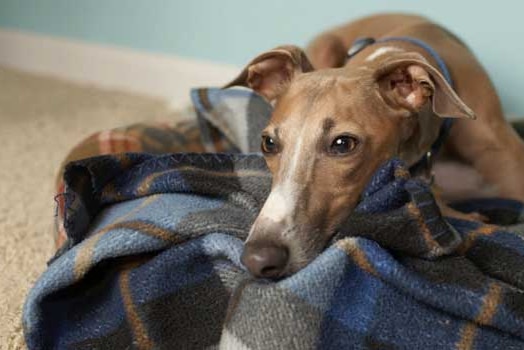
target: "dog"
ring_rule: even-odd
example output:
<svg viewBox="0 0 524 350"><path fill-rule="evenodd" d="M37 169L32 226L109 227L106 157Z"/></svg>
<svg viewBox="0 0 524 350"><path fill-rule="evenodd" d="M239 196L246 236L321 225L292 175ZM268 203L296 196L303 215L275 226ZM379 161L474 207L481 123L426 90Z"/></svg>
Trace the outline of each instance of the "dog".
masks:
<svg viewBox="0 0 524 350"><path fill-rule="evenodd" d="M322 33L311 42L305 52L296 46L282 46L255 57L228 86L242 85L253 89L275 106L269 124L262 133L261 149L273 177L271 191L249 233L241 260L253 276L275 279L289 275L301 269L321 252L357 204L361 193L375 171L388 159L398 156L411 168L426 156L441 136L446 117L456 118L443 145L445 152L482 180L476 195L488 194L524 201L524 144L504 118L499 98L485 70L464 43L449 31L424 17L399 14L382 14L364 18ZM445 204L442 195L436 198L444 214L474 221L483 218L475 213L465 214L454 211ZM356 47L351 45L359 38L373 38Z"/></svg>

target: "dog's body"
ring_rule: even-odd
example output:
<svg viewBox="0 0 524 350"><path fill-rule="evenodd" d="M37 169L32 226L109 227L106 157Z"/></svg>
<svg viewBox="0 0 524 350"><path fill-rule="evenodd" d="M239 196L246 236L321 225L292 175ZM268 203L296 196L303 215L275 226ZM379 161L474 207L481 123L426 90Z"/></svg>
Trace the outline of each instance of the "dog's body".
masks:
<svg viewBox="0 0 524 350"><path fill-rule="evenodd" d="M355 206L364 187L378 167L389 158L399 157L411 166L423 157L438 137L443 115L457 118L450 132L446 149L464 164L473 168L489 186L493 195L524 200L524 144L504 119L499 99L485 71L465 45L446 30L422 17L403 15L379 15L362 19L320 35L309 45L306 56L300 49L290 46L278 48L255 58L231 85L247 85L276 105L270 122L263 134L262 148L273 177L272 190L246 241L243 262L255 276L279 277L300 269L320 252ZM444 78L434 57L425 49L408 41L398 40L378 42L366 47L346 62L346 54L354 40L363 37L407 37L421 40L435 50L447 65L454 82L454 91ZM446 214L461 216L442 205Z"/></svg>

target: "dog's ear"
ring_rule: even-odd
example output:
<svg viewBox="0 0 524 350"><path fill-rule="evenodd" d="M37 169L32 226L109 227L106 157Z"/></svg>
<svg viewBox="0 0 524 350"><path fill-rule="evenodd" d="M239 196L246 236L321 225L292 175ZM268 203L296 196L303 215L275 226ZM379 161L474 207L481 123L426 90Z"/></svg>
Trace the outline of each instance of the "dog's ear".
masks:
<svg viewBox="0 0 524 350"><path fill-rule="evenodd" d="M299 47L293 46L281 46L260 55L250 62L243 70L238 77L224 87L229 87L239 85L251 88L271 102L280 96L285 90L292 79L298 74L308 72L314 69L305 54Z"/></svg>
<svg viewBox="0 0 524 350"><path fill-rule="evenodd" d="M441 73L430 64L421 56L417 54L407 54L402 57L397 57L385 62L376 70L375 77L379 85L381 92L388 102L412 112L418 112L430 99L432 103L433 112L441 117L447 117L476 119L476 117L474 113L460 98L448 83Z"/></svg>

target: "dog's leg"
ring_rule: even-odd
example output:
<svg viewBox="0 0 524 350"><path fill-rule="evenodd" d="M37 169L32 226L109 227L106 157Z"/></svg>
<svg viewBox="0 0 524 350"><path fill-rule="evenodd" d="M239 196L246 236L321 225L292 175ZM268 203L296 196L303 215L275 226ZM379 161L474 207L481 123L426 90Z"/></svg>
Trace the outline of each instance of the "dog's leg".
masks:
<svg viewBox="0 0 524 350"><path fill-rule="evenodd" d="M494 87L487 75L474 57L470 55L463 65L457 65L452 67L457 83L457 91L465 103L473 109L477 116L477 120L473 121L467 120L457 120L450 133L450 143L459 156L478 171L486 182L495 188L498 196L520 200L524 200L524 143L510 125L505 121L501 105Z"/></svg>

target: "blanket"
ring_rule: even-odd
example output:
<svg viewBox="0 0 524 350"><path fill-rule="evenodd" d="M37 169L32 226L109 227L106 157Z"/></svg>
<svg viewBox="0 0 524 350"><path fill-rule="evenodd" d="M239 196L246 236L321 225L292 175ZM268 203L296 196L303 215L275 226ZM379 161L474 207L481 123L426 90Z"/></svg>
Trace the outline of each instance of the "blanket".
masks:
<svg viewBox="0 0 524 350"><path fill-rule="evenodd" d="M58 205L55 235L55 243L58 249L68 240L66 231L63 225L64 202L63 197L65 190L63 175L65 165L69 162L99 155L115 154L129 152L142 152L155 154L216 152L225 153L250 153L259 151L259 136L262 129L267 125L272 109L271 105L260 96L251 90L236 87L227 89L213 88L198 88L191 91L193 106L181 112L187 120L179 121L174 125L167 123L142 123L125 126L119 128L97 132L83 140L70 151L59 170L56 185L56 200ZM191 117L196 114L196 118Z"/></svg>
<svg viewBox="0 0 524 350"><path fill-rule="evenodd" d="M308 266L294 275L279 281L256 280L249 276L239 261L244 237L268 193L271 179L259 155L183 154L166 155L126 154L115 156L104 156L75 162L66 167L65 178L67 184L65 226L70 238L67 248L61 250L29 294L24 313L26 339L29 349L113 349L126 348L191 349L196 348L291 349L352 349L356 348L405 349L522 349L524 345L524 246L521 221L522 204L510 201L475 201L476 210L496 221L513 224L507 227L442 218L426 184L411 177L401 161L391 160L380 169L369 184L356 211L327 249Z"/></svg>
<svg viewBox="0 0 524 350"><path fill-rule="evenodd" d="M261 156L250 153L259 146L251 140L268 114L269 106L251 92L217 90L194 90L193 96L200 126L202 147L209 151L222 150L215 145L225 139L227 150L244 152L236 154L163 153L188 142L182 135L146 128L139 129L146 137L132 144L126 137L132 135L135 142L138 134L127 130L109 143L117 149L151 152L114 154L73 161L65 167L58 203L57 225L67 238L27 297L22 318L28 349L315 349L524 349L524 241L524 205L515 201L488 199L456 203L458 210L479 212L490 219L490 224L443 218L426 183L411 177L403 162L393 159L383 165L369 182L354 213L348 218L322 254L295 275L276 281L253 279L240 262L242 243L270 189L271 177ZM167 149L157 140L169 140Z"/></svg>

